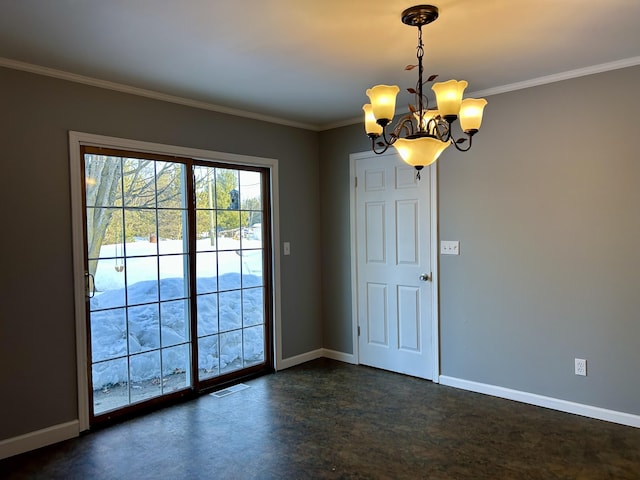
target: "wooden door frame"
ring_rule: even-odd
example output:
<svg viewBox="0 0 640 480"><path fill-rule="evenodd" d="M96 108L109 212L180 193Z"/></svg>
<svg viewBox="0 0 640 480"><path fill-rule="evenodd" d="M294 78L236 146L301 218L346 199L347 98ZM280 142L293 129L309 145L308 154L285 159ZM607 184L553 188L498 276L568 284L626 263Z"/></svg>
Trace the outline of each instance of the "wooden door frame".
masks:
<svg viewBox="0 0 640 480"><path fill-rule="evenodd" d="M440 361L439 342L440 338L439 319L439 268L438 245L438 221L437 162L428 167L430 175L430 213L431 221L430 244L430 256L432 280L431 305L430 319L432 334L432 379L433 383L439 383L440 369ZM356 161L374 156L373 151L350 153L350 223L352 310L352 330L354 361L359 365L358 312L357 250L356 235L357 228L356 221L357 216L356 193ZM391 149L381 156L397 155L395 149Z"/></svg>
<svg viewBox="0 0 640 480"><path fill-rule="evenodd" d="M270 200L271 216L271 243L273 247L271 252L272 274L270 281L273 287L272 297L273 341L272 349L274 369L279 370L283 364L282 353L280 276L279 225L278 161L274 159L233 154L111 137L72 131L69 131L69 148L72 232L74 288L74 306L76 333L76 352L78 395L78 419L80 432L88 430L90 426L90 412L87 392L88 388L87 341L88 337L86 317L84 262L84 218L82 182L84 174L81 170L80 147L84 145L98 146L163 155L170 155L242 165L253 165L268 168L271 174L271 196Z"/></svg>

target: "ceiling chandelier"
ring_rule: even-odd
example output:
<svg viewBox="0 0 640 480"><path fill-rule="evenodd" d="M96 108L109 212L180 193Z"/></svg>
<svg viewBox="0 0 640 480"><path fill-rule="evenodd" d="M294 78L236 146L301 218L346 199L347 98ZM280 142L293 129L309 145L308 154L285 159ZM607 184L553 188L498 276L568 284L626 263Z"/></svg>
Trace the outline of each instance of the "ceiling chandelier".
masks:
<svg viewBox="0 0 640 480"><path fill-rule="evenodd" d="M378 85L365 91L371 103L363 106L365 114L365 131L372 141L372 150L377 154L383 154L392 144L407 164L416 167L418 179L421 169L435 162L442 152L452 144L460 151L468 151L471 147L473 137L478 131L482 121L483 110L488 101L484 99L461 98L468 82L452 80L433 84L432 88L436 97L437 109L428 109L428 98L423 93L423 84L434 81L437 75L431 75L423 82L423 61L424 51L422 39L422 27L436 20L439 12L437 7L430 5L419 5L404 10L401 17L403 24L418 27L417 65L409 65L404 70L418 69L418 80L415 88L408 88L408 92L415 95L415 105L409 105L409 113L399 119L397 124L388 135L386 129L395 115L396 96L400 90L398 86ZM452 134L452 125L459 118L460 127L465 136L456 139Z"/></svg>

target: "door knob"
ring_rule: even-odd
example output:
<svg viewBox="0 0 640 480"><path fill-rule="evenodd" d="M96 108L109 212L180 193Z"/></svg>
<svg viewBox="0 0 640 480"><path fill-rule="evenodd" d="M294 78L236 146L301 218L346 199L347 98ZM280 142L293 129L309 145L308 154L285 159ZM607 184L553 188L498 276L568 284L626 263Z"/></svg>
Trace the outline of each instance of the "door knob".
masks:
<svg viewBox="0 0 640 480"><path fill-rule="evenodd" d="M425 281L426 282L431 280L430 274L424 273L425 274L421 274L419 278L420 278L421 281Z"/></svg>

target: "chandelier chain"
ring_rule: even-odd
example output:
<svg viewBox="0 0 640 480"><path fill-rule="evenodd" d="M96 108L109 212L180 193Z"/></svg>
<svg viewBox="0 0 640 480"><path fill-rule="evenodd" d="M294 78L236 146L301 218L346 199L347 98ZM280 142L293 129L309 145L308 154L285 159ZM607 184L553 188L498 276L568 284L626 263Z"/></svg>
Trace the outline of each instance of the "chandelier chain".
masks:
<svg viewBox="0 0 640 480"><path fill-rule="evenodd" d="M422 131L423 129L424 107L423 102L423 63L424 49L422 37L422 27L420 24L418 27L418 43L417 48L418 70L418 77L417 92L419 107L418 113L419 117L418 130Z"/></svg>

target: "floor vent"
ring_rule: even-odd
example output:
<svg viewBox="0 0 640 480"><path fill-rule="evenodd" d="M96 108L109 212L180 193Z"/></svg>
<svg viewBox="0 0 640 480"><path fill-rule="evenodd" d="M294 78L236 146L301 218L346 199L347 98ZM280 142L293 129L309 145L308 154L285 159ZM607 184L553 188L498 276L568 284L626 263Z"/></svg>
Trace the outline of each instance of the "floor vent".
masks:
<svg viewBox="0 0 640 480"><path fill-rule="evenodd" d="M249 388L249 385L244 384L240 384L234 385L224 389L215 392L210 394L212 396L219 398L221 398L229 395Z"/></svg>

